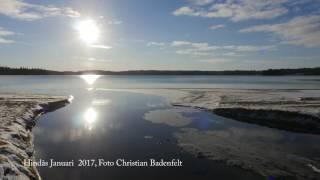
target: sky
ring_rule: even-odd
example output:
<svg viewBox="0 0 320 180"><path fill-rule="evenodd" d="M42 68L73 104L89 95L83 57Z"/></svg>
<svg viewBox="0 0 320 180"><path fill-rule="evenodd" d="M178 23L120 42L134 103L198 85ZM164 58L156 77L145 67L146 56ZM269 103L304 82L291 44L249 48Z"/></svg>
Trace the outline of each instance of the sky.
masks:
<svg viewBox="0 0 320 180"><path fill-rule="evenodd" d="M91 70L95 69L116 71L127 70L232 70L236 69L257 70L273 68L288 68L315 67L320 66L320 0L89 0L0 0L0 66L43 68L57 70Z"/></svg>

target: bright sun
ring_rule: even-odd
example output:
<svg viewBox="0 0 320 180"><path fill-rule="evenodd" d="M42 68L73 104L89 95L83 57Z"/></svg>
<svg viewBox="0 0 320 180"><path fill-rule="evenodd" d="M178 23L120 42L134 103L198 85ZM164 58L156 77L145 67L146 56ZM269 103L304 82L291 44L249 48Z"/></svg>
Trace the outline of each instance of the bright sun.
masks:
<svg viewBox="0 0 320 180"><path fill-rule="evenodd" d="M100 31L95 21L91 19L86 19L88 20L83 20L78 23L76 27L77 32L78 31L80 39L84 41L85 43L90 44L97 42L99 38L100 32Z"/></svg>

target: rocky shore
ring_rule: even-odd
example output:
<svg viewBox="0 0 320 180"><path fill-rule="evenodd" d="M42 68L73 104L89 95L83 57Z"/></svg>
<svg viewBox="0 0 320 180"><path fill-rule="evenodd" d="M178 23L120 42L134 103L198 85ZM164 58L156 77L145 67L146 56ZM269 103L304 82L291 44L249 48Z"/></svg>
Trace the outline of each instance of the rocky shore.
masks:
<svg viewBox="0 0 320 180"><path fill-rule="evenodd" d="M34 160L34 151L32 129L35 125L38 117L45 113L53 111L64 106L69 103L68 97L37 95L14 95L4 94L0 96L0 167L0 179L7 180L11 179L28 180L30 179L35 180L41 179L35 166L24 166L24 161L29 159Z"/></svg>

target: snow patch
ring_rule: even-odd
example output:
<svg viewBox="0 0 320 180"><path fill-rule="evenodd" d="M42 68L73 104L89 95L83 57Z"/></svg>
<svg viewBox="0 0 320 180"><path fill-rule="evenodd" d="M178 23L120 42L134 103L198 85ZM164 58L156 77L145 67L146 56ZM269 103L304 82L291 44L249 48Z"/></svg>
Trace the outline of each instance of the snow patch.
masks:
<svg viewBox="0 0 320 180"><path fill-rule="evenodd" d="M33 179L37 180L41 179L37 170L36 167L30 166L24 166L23 161L29 159L34 160L34 150L32 130L36 123L36 118L42 114L49 112L66 105L68 101L66 97L56 96L34 95L18 95L4 94L0 96L0 179L13 179L26 180Z"/></svg>

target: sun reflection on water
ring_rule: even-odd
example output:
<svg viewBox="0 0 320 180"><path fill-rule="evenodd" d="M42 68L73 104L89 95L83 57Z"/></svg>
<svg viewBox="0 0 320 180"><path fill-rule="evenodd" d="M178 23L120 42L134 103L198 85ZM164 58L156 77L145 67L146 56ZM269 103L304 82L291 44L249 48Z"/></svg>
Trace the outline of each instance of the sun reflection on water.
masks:
<svg viewBox="0 0 320 180"><path fill-rule="evenodd" d="M97 115L97 113L94 108L91 107L87 109L84 114L83 117L85 121L85 125L88 130L92 130L96 121L98 113Z"/></svg>
<svg viewBox="0 0 320 180"><path fill-rule="evenodd" d="M89 85L93 85L96 81L97 79L101 77L101 75L87 74L89 75L83 75L79 76L84 80L85 80L85 82Z"/></svg>

